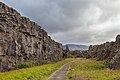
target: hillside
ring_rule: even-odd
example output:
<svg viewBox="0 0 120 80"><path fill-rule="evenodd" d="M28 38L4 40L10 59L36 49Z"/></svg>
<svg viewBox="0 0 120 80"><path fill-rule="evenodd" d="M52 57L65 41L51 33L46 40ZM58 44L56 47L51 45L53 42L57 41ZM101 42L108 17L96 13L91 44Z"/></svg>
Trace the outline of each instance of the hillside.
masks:
<svg viewBox="0 0 120 80"><path fill-rule="evenodd" d="M88 46L87 45L83 45L71 44L70 44L63 45L63 48L66 49L66 46L68 46L70 50L88 50Z"/></svg>

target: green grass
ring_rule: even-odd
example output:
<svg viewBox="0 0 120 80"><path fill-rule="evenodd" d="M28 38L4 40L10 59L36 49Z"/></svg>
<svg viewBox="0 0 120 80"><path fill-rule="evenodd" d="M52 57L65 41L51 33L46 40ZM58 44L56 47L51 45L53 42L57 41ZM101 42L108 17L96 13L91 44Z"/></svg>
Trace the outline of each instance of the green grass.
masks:
<svg viewBox="0 0 120 80"><path fill-rule="evenodd" d="M68 80L120 80L120 70L111 70L104 65L103 62L99 61L97 61L94 59L87 59L79 58L81 59L76 59L75 62L72 63L71 66L70 70L68 74Z"/></svg>
<svg viewBox="0 0 120 80"><path fill-rule="evenodd" d="M0 73L0 80L47 80L50 75L61 67L65 64L73 60L74 59L67 59L60 61L56 63L43 65L30 68L27 68L13 71L2 73Z"/></svg>

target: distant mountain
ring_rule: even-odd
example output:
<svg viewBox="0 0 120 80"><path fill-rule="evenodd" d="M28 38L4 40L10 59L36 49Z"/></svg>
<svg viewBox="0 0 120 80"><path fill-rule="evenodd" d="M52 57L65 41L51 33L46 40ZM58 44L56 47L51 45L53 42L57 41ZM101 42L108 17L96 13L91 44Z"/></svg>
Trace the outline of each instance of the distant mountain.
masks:
<svg viewBox="0 0 120 80"><path fill-rule="evenodd" d="M88 46L87 45L83 45L71 44L70 44L63 45L63 47L65 50L67 45L69 49L70 50L88 50Z"/></svg>

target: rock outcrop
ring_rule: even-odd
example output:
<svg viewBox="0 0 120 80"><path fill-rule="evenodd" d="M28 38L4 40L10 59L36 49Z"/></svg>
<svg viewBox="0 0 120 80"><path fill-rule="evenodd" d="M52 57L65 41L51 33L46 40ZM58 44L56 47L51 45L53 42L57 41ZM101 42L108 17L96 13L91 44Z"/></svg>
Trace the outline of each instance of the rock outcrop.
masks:
<svg viewBox="0 0 120 80"><path fill-rule="evenodd" d="M92 47L92 44L89 48L88 53L91 58L97 57L98 60L105 60L106 61L106 65L111 68L114 69L120 69L120 36L119 34L116 38L116 41L114 42L107 42L103 44L99 45L93 45Z"/></svg>
<svg viewBox="0 0 120 80"><path fill-rule="evenodd" d="M0 71L7 70L13 67L18 63L26 61L30 61L45 60L49 60L53 61L55 60L59 60L63 58L63 49L62 44L59 43L52 40L50 36L48 36L46 31L41 28L41 26L37 25L37 23L29 20L31 19L22 16L15 10L14 9L9 7L3 3L1 1L0 3Z"/></svg>
<svg viewBox="0 0 120 80"><path fill-rule="evenodd" d="M112 40L112 42L108 42L98 45L90 45L88 50L84 51L79 50L71 51L68 52L68 56L70 57L74 57L89 58L97 58L98 61L103 61L104 59L106 66L107 66L112 69L120 69L120 35L117 35L116 39L117 40L113 42Z"/></svg>

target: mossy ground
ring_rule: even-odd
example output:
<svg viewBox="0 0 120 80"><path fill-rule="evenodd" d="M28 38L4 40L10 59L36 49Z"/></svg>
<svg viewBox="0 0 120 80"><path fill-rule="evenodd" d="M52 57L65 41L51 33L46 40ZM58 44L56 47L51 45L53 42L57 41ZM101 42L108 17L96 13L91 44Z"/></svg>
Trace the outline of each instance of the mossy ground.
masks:
<svg viewBox="0 0 120 80"><path fill-rule="evenodd" d="M67 59L60 61L56 63L51 64L47 64L43 65L30 68L27 68L13 71L2 73L0 73L0 80L47 80L50 75L61 67L65 64L73 60L74 59Z"/></svg>
<svg viewBox="0 0 120 80"><path fill-rule="evenodd" d="M71 65L71 66L70 70L68 74L68 80L120 80L120 70L111 70L104 65L102 61L97 61L94 59L90 59L78 58L80 59L76 59Z"/></svg>

